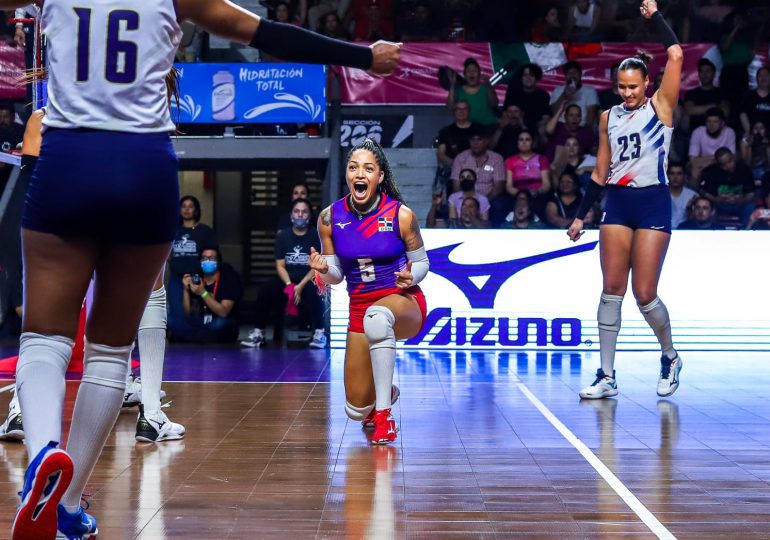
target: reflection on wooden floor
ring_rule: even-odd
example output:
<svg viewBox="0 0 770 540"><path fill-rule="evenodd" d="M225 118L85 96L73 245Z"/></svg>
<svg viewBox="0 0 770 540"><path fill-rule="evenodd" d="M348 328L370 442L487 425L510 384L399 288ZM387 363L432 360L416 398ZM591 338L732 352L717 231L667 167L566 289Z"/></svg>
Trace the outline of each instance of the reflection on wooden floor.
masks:
<svg viewBox="0 0 770 540"><path fill-rule="evenodd" d="M670 400L656 397L657 357L648 353L621 353L617 366L620 395L617 399L580 403L576 392L593 379L598 355L526 353L407 352L400 355L397 379L402 395L395 409L402 430L395 446L371 448L362 429L343 415L342 355L308 357L305 351L290 353L267 350L238 353L245 370L260 374L261 364L274 380L246 383L216 382L176 382L163 385L173 403L166 413L187 427L187 439L154 445L134 442L136 411L122 413L89 486L92 513L99 519L102 539L164 539L447 538L654 538L650 530L518 388L521 382L584 443L676 538L770 538L770 358L760 353L687 353L680 391ZM0 538L7 538L27 460L21 444L0 444ZM306 359L314 376L295 368L297 382L291 382L279 363L295 365ZM67 397L69 415L78 382L69 382ZM0 411L5 411L11 393L0 393Z"/></svg>

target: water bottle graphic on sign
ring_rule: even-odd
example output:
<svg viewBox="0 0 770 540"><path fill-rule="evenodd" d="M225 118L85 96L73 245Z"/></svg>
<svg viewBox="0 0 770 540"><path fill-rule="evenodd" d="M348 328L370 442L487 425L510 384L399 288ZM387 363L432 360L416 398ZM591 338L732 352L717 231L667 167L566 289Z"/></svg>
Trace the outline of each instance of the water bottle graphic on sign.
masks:
<svg viewBox="0 0 770 540"><path fill-rule="evenodd" d="M223 121L235 120L235 87L233 74L228 71L221 70L215 73L213 77L212 106L213 119Z"/></svg>

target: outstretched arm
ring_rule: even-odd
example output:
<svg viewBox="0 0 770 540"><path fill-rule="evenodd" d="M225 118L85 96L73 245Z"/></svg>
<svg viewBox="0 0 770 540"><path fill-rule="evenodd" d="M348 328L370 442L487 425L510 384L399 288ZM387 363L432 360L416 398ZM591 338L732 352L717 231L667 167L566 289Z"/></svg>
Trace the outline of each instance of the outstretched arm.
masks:
<svg viewBox="0 0 770 540"><path fill-rule="evenodd" d="M678 102L683 58L683 53L675 34L659 11L655 0L644 0L640 9L643 16L650 21L656 29L661 40L666 48L667 54L667 60L661 85L652 97L652 101L662 122L670 128L673 124L673 112Z"/></svg>

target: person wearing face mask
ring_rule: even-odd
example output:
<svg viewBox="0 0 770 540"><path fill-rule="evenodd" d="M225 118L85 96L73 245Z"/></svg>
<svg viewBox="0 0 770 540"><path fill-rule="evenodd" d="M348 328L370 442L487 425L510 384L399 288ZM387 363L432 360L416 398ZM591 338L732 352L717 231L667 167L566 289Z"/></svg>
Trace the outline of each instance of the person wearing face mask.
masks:
<svg viewBox="0 0 770 540"><path fill-rule="evenodd" d="M292 227L291 217L291 206L294 201L298 199L305 199L309 201L311 200L309 188L307 184L301 181L293 183L290 200L286 206L281 205L280 213L276 229L278 231ZM312 220L310 224L311 227L315 227L315 221L316 209L311 206L311 214Z"/></svg>
<svg viewBox="0 0 770 540"><path fill-rule="evenodd" d="M265 328L276 312L284 312L291 314L298 311L310 319L314 334L309 344L311 348L323 349L326 345L323 315L323 303L313 280L314 274L308 265L311 249L320 250L321 243L317 231L310 226L313 221L310 202L303 197L293 201L290 213L292 226L278 232L275 245L275 258L276 276L260 287L257 298L258 312L255 326L246 339L240 342L242 346L256 348L266 346Z"/></svg>
<svg viewBox="0 0 770 540"><path fill-rule="evenodd" d="M476 199L478 203L479 209L478 213L481 221L488 223L490 203L486 196L476 193L475 189L476 179L476 173L471 169L463 169L460 173L460 190L454 193L448 197L450 219L457 219L461 214L464 199L470 197Z"/></svg>
<svg viewBox="0 0 770 540"><path fill-rule="evenodd" d="M171 340L181 342L204 343L218 343L235 342L238 334L238 324L236 316L236 308L242 297L243 291L239 276L232 266L223 262L218 247L207 246L202 249L200 264L200 274L185 274L182 281L184 286L183 297L184 318L168 318L168 329Z"/></svg>

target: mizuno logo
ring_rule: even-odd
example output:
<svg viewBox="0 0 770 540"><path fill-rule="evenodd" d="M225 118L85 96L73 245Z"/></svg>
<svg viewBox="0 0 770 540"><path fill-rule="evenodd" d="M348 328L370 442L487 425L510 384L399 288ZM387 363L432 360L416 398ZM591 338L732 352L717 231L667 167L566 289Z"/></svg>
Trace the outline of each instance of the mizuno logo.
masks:
<svg viewBox="0 0 770 540"><path fill-rule="evenodd" d="M344 230L345 227L351 223L350 220L349 222L341 223L341 222L334 224L337 226L342 230Z"/></svg>
<svg viewBox="0 0 770 540"><path fill-rule="evenodd" d="M666 227L664 226L651 226L651 229L658 230L664 229Z"/></svg>

